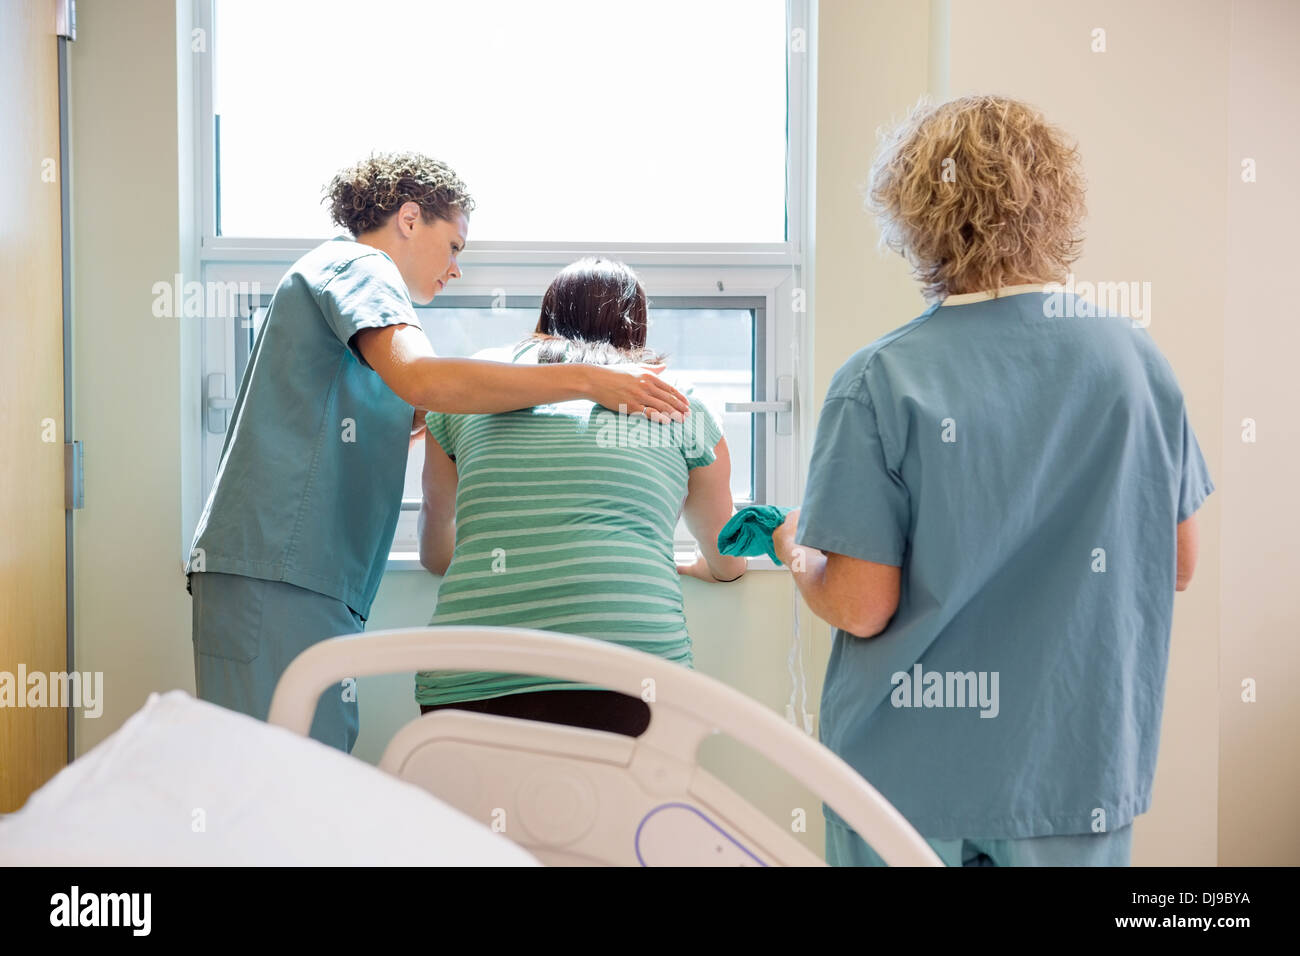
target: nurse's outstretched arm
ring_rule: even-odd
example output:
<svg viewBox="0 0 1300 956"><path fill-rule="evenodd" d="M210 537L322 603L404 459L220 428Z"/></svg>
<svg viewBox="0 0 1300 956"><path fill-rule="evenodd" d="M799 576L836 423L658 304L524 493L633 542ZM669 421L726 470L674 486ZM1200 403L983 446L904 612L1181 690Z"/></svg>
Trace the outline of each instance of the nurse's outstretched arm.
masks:
<svg viewBox="0 0 1300 956"><path fill-rule="evenodd" d="M422 330L410 325L392 325L360 330L351 340L356 350L396 395L416 408L453 414L496 413L577 399L588 399L612 410L632 413L657 412L682 421L689 409L688 399L646 366L603 367L583 364L527 365L437 357Z"/></svg>
<svg viewBox="0 0 1300 956"><path fill-rule="evenodd" d="M790 568L796 585L811 610L834 627L863 638L875 636L885 629L898 607L902 570L895 566L868 561L836 553L826 553L795 542L799 513L797 509L790 512L785 521L773 536L774 549L783 564Z"/></svg>

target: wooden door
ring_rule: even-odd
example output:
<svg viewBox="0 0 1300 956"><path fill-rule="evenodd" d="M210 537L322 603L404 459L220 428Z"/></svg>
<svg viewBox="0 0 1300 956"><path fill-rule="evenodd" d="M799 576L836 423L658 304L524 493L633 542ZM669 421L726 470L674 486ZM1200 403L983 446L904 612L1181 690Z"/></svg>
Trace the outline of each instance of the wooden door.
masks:
<svg viewBox="0 0 1300 956"><path fill-rule="evenodd" d="M56 8L53 0L5 0L0 5L0 402L0 680L0 800L0 812L12 812L67 762L66 710L50 701L47 685L44 706L16 706L18 694L26 704L28 687L17 686L21 673L62 674L66 669L64 422L60 149Z"/></svg>

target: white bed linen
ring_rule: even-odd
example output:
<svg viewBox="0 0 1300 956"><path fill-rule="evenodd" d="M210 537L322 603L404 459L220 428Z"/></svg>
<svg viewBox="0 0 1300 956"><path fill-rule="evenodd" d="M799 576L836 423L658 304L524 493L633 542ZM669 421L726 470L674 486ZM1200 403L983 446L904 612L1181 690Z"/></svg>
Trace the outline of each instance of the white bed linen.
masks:
<svg viewBox="0 0 1300 956"><path fill-rule="evenodd" d="M506 838L426 792L320 743L194 698L179 690L151 697L118 731L56 775L17 812L0 818L0 865L539 865L533 856Z"/></svg>

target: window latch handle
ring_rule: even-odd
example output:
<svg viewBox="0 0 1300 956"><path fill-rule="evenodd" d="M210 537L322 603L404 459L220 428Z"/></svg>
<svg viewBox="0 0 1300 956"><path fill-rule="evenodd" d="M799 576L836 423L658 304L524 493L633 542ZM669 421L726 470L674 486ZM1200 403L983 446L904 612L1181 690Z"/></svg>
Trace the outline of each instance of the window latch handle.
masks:
<svg viewBox="0 0 1300 956"><path fill-rule="evenodd" d="M728 412L755 414L775 414L776 435L792 435L793 391L793 375L782 375L777 377L777 401L729 402L725 403L724 410Z"/></svg>
<svg viewBox="0 0 1300 956"><path fill-rule="evenodd" d="M204 388L205 393L204 397L203 412L206 430L214 434L224 434L228 426L228 413L234 406L235 400L225 395L225 375L221 373L213 373L206 376Z"/></svg>

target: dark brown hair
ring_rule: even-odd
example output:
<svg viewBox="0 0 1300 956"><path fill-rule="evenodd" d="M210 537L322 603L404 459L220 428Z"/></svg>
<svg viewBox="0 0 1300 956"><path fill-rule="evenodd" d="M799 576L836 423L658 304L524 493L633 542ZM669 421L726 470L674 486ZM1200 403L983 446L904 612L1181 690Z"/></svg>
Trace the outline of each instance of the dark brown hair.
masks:
<svg viewBox="0 0 1300 956"><path fill-rule="evenodd" d="M646 347L648 309L645 290L633 270L620 261L596 257L586 257L566 267L553 279L544 296L535 336L554 336L540 339L537 360L540 365L570 362L597 364L642 363L659 364L665 356Z"/></svg>
<svg viewBox="0 0 1300 956"><path fill-rule="evenodd" d="M452 221L455 211L469 215L475 204L465 185L451 168L439 161L418 153L378 153L336 174L324 190L332 220L357 237L382 225L406 202L413 201L420 206L423 220L426 224L438 219Z"/></svg>

